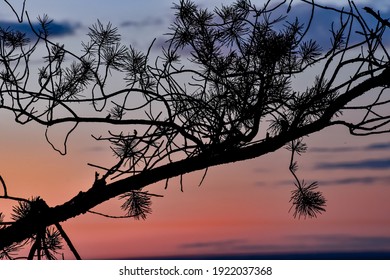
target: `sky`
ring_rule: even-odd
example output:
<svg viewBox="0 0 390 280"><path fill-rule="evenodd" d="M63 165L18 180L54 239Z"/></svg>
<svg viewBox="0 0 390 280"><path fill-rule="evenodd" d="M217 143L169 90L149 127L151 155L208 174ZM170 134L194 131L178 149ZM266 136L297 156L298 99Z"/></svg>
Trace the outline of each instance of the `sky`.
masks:
<svg viewBox="0 0 390 280"><path fill-rule="evenodd" d="M210 168L204 183L198 187L204 173L198 172L184 176L184 192L180 191L179 180L175 177L165 191L163 181L148 187L150 191L163 195L163 198L153 198L152 213L145 221L127 220L113 220L90 214L83 215L62 224L83 259L145 258L179 256L195 257L215 255L230 256L251 255L255 256L275 254L356 252L390 252L390 173L390 139L388 135L361 137L350 136L347 130L340 127L333 127L307 137L308 152L299 157L299 175L307 181L319 181L320 187L327 200L326 212L315 219L294 219L289 205L290 193L294 189L292 178L288 170L290 154L284 149L257 159ZM64 203L82 190L87 190L93 181L95 170L86 163L109 164L114 160L110 151L100 146L89 136L102 128L83 125L70 137L67 156L61 156L45 141L44 128L36 124L16 125L11 115L0 110L0 174L6 182L10 195L28 197L40 195L51 206ZM54 21L52 33L56 40L77 51L81 49L81 41L85 40L88 29L98 19L103 22L110 22L119 28L124 42L144 51L155 38L162 39L173 19L172 2L159 0L107 1L51 1L35 0L27 2L26 8L32 19L47 13ZM328 31L330 22L328 15L319 12L316 30L311 35L324 45L329 41L323 34ZM390 17L390 3L386 0L376 1L354 1L358 4L369 5L375 10L380 10L385 19ZM15 17L4 3L0 1L0 26L15 26ZM93 209L110 214L121 214L119 200L113 199ZM61 128L50 130L54 142L60 143L63 136ZM195 1L204 7L214 7L223 1ZM11 205L0 200L0 209L10 209ZM318 2L339 4L344 1L324 1ZM72 258L70 251L65 248L65 257ZM304 76L297 86L305 87ZM18 1L18 7L20 11L22 1Z"/></svg>

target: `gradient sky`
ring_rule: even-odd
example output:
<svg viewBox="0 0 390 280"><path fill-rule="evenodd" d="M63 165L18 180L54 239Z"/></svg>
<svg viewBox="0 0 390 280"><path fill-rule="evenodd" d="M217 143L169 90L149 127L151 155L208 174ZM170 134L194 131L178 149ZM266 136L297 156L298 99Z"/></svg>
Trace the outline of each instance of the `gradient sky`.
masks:
<svg viewBox="0 0 390 280"><path fill-rule="evenodd" d="M147 188L151 191L165 196L153 199L153 212L145 221L125 220L113 220L89 214L62 223L82 257L88 259L154 257L176 255L239 254L266 254L271 253L344 251L349 252L372 251L390 251L390 139L388 135L360 138L350 136L345 128L334 127L312 135L305 140L309 147L308 152L299 158L299 175L307 181L318 180L322 191L327 199L327 211L316 219L294 219L289 211L290 193L293 189L292 178L288 170L290 154L284 149L258 159L211 168L202 186L197 187L204 173L198 172L184 176L184 192L180 192L178 179L172 179L168 189L164 190L164 181ZM87 166L87 162L108 166L114 159L109 149L99 145L89 136L101 128L83 125L71 136L67 156L61 156L51 148L44 138L44 128L34 124L21 126L14 123L11 115L0 110L0 174L6 181L10 195L28 197L40 195L52 206L64 203L82 190L87 190L93 181L95 169ZM104 23L109 21L118 27L123 36L124 42L144 51L154 38L161 39L161 35L167 32L173 18L172 1L151 0L115 1L51 1L35 0L26 2L31 19L47 13L54 21L53 35L57 36L54 41L63 42L73 50L81 50L80 41L85 40L88 27L99 19ZM328 32L330 21L326 14L319 13L316 31L312 33L320 43L327 44L329 39L322 35ZM354 1L380 9L384 18L390 17L390 2L386 0L376 1ZM93 210L122 215L119 200L113 199ZM0 2L0 25L11 26L16 22L5 3ZM50 134L54 142L61 143L63 134L60 126L51 130ZM195 1L204 7L233 1ZM1 209L10 209L10 205L0 200ZM319 1L323 3L337 3L346 1ZM304 78L296 87L305 87ZM71 258L71 254L66 250L66 257Z"/></svg>

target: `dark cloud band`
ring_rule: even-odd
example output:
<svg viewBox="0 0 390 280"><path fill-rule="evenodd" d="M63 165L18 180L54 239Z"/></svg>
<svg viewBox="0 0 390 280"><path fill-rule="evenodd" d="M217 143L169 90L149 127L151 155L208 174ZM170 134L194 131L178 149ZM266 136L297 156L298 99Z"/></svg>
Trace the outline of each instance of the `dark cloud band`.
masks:
<svg viewBox="0 0 390 280"><path fill-rule="evenodd" d="M48 25L49 36L57 37L62 36L70 35L74 34L75 30L81 25L77 24L71 24L67 22L63 22L59 23L53 22ZM28 38L32 38L36 37L35 33L32 31L31 26L27 23L21 23L4 21L0 21L0 26L3 30L7 30L18 31L24 33ZM41 28L38 23L33 23L32 28L38 32Z"/></svg>
<svg viewBox="0 0 390 280"><path fill-rule="evenodd" d="M388 169L390 168L390 158L385 158L383 159L373 159L357 161L332 162L326 162L318 163L315 167L315 169L327 170L332 169L348 169L352 170L369 169L379 170Z"/></svg>

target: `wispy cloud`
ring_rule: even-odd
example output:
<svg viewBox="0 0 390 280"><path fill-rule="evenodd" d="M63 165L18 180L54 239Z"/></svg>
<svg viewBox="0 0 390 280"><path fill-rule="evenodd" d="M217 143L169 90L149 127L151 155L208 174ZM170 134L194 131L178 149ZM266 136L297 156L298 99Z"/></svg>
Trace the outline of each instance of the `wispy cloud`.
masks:
<svg viewBox="0 0 390 280"><path fill-rule="evenodd" d="M269 252L278 252L282 251L287 248L278 244L269 244L255 243L248 240L242 239L228 239L227 240L204 242L197 242L182 244L178 246L181 251L186 250L193 249L198 252L209 253L218 253L222 254L226 253L228 254L232 252L246 253ZM301 247L293 245L290 247L288 247L288 250L293 251L303 248Z"/></svg>
<svg viewBox="0 0 390 280"><path fill-rule="evenodd" d="M390 167L390 158L384 158L382 159L370 159L358 161L354 161L334 162L321 162L315 165L315 169L327 170L332 169L349 169L353 170L368 169L373 169L377 170L382 169L389 169Z"/></svg>
<svg viewBox="0 0 390 280"><path fill-rule="evenodd" d="M308 152L322 153L333 153L348 152L361 151L364 149L361 147L330 147L332 148L326 147L309 147L308 150Z"/></svg>
<svg viewBox="0 0 390 280"><path fill-rule="evenodd" d="M324 153L335 153L346 152L367 151L375 151L386 150L390 150L390 142L377 142L379 143L374 143L364 146L354 146L334 147L330 148L326 147L313 147L308 149L309 152Z"/></svg>
<svg viewBox="0 0 390 280"><path fill-rule="evenodd" d="M385 142L387 143L374 143L369 145L364 148L364 150L369 150L367 151L376 150L390 150L390 142Z"/></svg>
<svg viewBox="0 0 390 280"><path fill-rule="evenodd" d="M390 176L364 176L360 177L348 177L336 179L328 180L310 180L313 181L318 181L320 186L336 186L349 185L364 184L368 186L371 186L376 183L382 183L389 184L390 182ZM278 183L272 185L273 187L278 186L282 186L289 185L293 186L293 180L283 180L283 181L276 182ZM256 186L261 187L269 186L264 183L259 182L259 184L256 183Z"/></svg>
<svg viewBox="0 0 390 280"><path fill-rule="evenodd" d="M70 35L74 34L75 30L79 28L81 24L72 24L68 22L56 22L52 21L48 26L49 35L55 37L61 36ZM5 30L10 30L19 31L26 34L27 38L32 38L36 37L29 24L25 22L21 23L16 22L12 21L0 21L0 27ZM33 23L32 28L38 32L41 28L40 23Z"/></svg>
<svg viewBox="0 0 390 280"><path fill-rule="evenodd" d="M388 257L390 253L390 236L365 236L334 234L327 235L285 235L283 244L277 243L267 243L255 242L243 239L234 239L217 241L188 243L180 245L179 248L183 255L176 258L186 258L185 255L192 253L185 249L195 249L196 255L191 255L191 258L202 258L206 259L211 258L228 259L291 259L344 259L379 258Z"/></svg>
<svg viewBox="0 0 390 280"><path fill-rule="evenodd" d="M252 170L256 173L264 173L269 172L269 169L265 168L263 168L257 167L259 168L255 168Z"/></svg>
<svg viewBox="0 0 390 280"><path fill-rule="evenodd" d="M330 235L312 235L290 236L290 239L298 241L296 242L301 242L315 244L320 248L343 251L348 251L352 250L356 251L377 250L379 251L390 250L390 236L364 236L344 235L332 234Z"/></svg>
<svg viewBox="0 0 390 280"><path fill-rule="evenodd" d="M199 242L187 243L179 245L180 249L209 249L213 250L218 249L230 249L238 245L247 242L243 239L230 239L226 240L216 241L203 242Z"/></svg>
<svg viewBox="0 0 390 280"><path fill-rule="evenodd" d="M325 186L340 185L363 184L369 185L369 186L375 183L390 183L390 176L380 176L376 177L372 176L368 176L364 177L352 177L333 180L319 180L320 185L322 186L327 185Z"/></svg>
<svg viewBox="0 0 390 280"><path fill-rule="evenodd" d="M269 185L265 182L261 181L257 181L254 183L256 187L266 187Z"/></svg>
<svg viewBox="0 0 390 280"><path fill-rule="evenodd" d="M139 21L128 20L121 23L121 27L134 27L139 28L151 26L160 26L164 24L164 20L160 18L149 18Z"/></svg>

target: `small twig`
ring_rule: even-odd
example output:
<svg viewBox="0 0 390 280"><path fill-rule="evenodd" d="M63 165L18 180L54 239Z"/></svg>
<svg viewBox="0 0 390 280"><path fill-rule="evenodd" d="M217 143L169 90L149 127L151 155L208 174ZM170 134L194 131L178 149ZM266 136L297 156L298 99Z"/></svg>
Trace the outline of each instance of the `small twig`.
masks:
<svg viewBox="0 0 390 280"><path fill-rule="evenodd" d="M103 170L108 171L111 169L100 166L90 163L88 163L86 164L92 167L95 167Z"/></svg>
<svg viewBox="0 0 390 280"><path fill-rule="evenodd" d="M63 142L64 150L65 151L61 151L58 147L58 150L55 145L51 142L49 138L48 133L49 126L48 125L45 131L45 138L46 140L50 145L53 149L62 155L66 155L67 153L67 145L68 139L72 132L77 128L78 124L78 122L76 122L74 126L68 131Z"/></svg>
<svg viewBox="0 0 390 280"><path fill-rule="evenodd" d="M20 201L28 203L31 203L31 201L27 199L16 197L10 196L6 195L8 196L0 196L0 199L6 199L11 200Z"/></svg>
<svg viewBox="0 0 390 280"><path fill-rule="evenodd" d="M59 223L55 223L55 225L59 231L61 235L64 239L72 252L73 253L77 260L81 260L81 258L76 249L72 243L70 239Z"/></svg>
<svg viewBox="0 0 390 280"><path fill-rule="evenodd" d="M163 195L155 194L147 192L137 191L137 193L138 193L150 196L159 197L165 197Z"/></svg>
<svg viewBox="0 0 390 280"><path fill-rule="evenodd" d="M295 166L294 161L294 157L296 152L295 141L292 141L291 144L291 154L289 168L290 173L292 174L297 184L297 186L300 190L302 188L301 184L297 175L294 169Z"/></svg>
<svg viewBox="0 0 390 280"><path fill-rule="evenodd" d="M379 14L380 13L375 13L372 9L368 7L364 7L363 9L369 14L371 15L381 23L385 26L390 27L390 23L389 20L386 20L382 18Z"/></svg>
<svg viewBox="0 0 390 280"><path fill-rule="evenodd" d="M18 13L16 11L13 7L12 4L8 3L10 2L6 0L4 0L7 4L10 7L17 18L18 22L21 23L23 22L23 17L25 9L26 0L23 1L22 11L21 12L21 16L19 17Z"/></svg>
<svg viewBox="0 0 390 280"><path fill-rule="evenodd" d="M208 170L208 168L206 168L201 180L198 186L200 187L202 184L207 174Z"/></svg>
<svg viewBox="0 0 390 280"><path fill-rule="evenodd" d="M4 191L4 197L8 197L7 190L7 188L5 182L0 174L0 182L2 183Z"/></svg>
<svg viewBox="0 0 390 280"><path fill-rule="evenodd" d="M106 179L111 175L118 171L118 170L122 165L125 160L125 157L121 157L117 164L112 167L111 168L107 170L106 175L105 173L102 177L102 180L105 180Z"/></svg>
<svg viewBox="0 0 390 280"><path fill-rule="evenodd" d="M98 212L91 210L86 211L89 212L89 213L101 216L108 218L118 219L131 218L135 217L135 215L129 216L128 215L122 216L118 216L110 215Z"/></svg>
<svg viewBox="0 0 390 280"><path fill-rule="evenodd" d="M33 260L36 250L38 254L38 258L40 256L39 251L39 242L41 241L40 238L39 234L37 234L36 239L31 248L30 249L29 254L27 258L29 260Z"/></svg>
<svg viewBox="0 0 390 280"><path fill-rule="evenodd" d="M104 179L108 177L109 175L115 173L113 172L121 173L117 175L110 178L110 180L111 180L115 179L121 175L128 173L130 172L126 171L119 170L119 166L116 170L113 171L113 169L115 166L112 168L108 168L94 164L90 163L87 163L89 166L101 169L107 172L103 177L102 179Z"/></svg>
<svg viewBox="0 0 390 280"><path fill-rule="evenodd" d="M169 179L168 177L165 181L165 185L164 189L167 189L168 187Z"/></svg>

